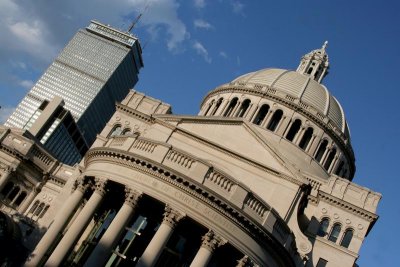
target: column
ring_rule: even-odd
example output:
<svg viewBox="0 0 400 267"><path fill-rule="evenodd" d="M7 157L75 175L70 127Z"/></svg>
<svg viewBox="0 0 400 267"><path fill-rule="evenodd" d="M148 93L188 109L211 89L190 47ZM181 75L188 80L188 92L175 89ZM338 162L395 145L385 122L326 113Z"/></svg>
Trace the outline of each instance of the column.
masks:
<svg viewBox="0 0 400 267"><path fill-rule="evenodd" d="M206 267L211 259L212 256L216 248L217 248L227 242L217 235L211 230L209 230L202 238L202 244L191 264L190 267Z"/></svg>
<svg viewBox="0 0 400 267"><path fill-rule="evenodd" d="M79 238L89 222L92 218L94 213L101 202L106 192L105 189L106 181L100 180L100 179L96 181L96 186L95 190L90 198L78 216L69 228L49 258L44 266L52 267L59 266L69 251L73 246Z"/></svg>
<svg viewBox="0 0 400 267"><path fill-rule="evenodd" d="M63 230L76 207L80 203L87 188L88 184L81 179L76 183L76 189L73 193L67 200L61 209L56 215L53 221L48 229L44 235L36 246L34 250L30 255L24 265L26 267L33 267L38 266L43 257L52 245L59 235L59 233Z"/></svg>
<svg viewBox="0 0 400 267"><path fill-rule="evenodd" d="M85 267L94 266L92 267L102 266L109 256L111 251L115 246L124 230L126 226L129 222L134 213L134 210L140 197L141 193L128 188L126 188L125 202L124 203L118 212L110 225L107 230L101 238L85 265Z"/></svg>
<svg viewBox="0 0 400 267"><path fill-rule="evenodd" d="M0 178L0 192L2 191L4 187L7 183L10 177L12 172L13 172L13 169L9 167L7 167L2 174L2 176Z"/></svg>
<svg viewBox="0 0 400 267"><path fill-rule="evenodd" d="M19 213L24 214L27 209L33 200L38 194L40 191L41 190L36 188L38 187L34 187L30 193L22 203L21 205L18 209Z"/></svg>
<svg viewBox="0 0 400 267"><path fill-rule="evenodd" d="M166 206L163 220L160 226L139 260L136 267L152 267L157 261L164 247L172 234L174 229L176 225L185 215L177 211L172 209L168 206Z"/></svg>

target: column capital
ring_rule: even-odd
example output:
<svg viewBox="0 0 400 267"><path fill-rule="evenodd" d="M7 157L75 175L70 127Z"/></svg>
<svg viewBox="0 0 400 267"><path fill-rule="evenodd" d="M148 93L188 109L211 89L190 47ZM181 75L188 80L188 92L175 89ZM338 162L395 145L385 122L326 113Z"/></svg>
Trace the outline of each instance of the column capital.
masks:
<svg viewBox="0 0 400 267"><path fill-rule="evenodd" d="M75 180L73 187L74 192L76 190L82 191L80 192L84 193L85 192L89 185L90 184L86 182L83 177L79 177L79 178Z"/></svg>
<svg viewBox="0 0 400 267"><path fill-rule="evenodd" d="M142 193L133 189L126 187L125 190L125 201L124 203L132 207L133 208L136 206L138 201L142 195Z"/></svg>
<svg viewBox="0 0 400 267"><path fill-rule="evenodd" d="M238 262L236 266L237 267L251 267L255 266L251 259L246 255L242 257Z"/></svg>
<svg viewBox="0 0 400 267"><path fill-rule="evenodd" d="M173 209L167 205L165 208L164 217L162 223L162 224L166 224L172 228L174 228L178 222L184 218L185 216L185 214Z"/></svg>
<svg viewBox="0 0 400 267"><path fill-rule="evenodd" d="M227 241L225 240L221 237L217 235L211 230L209 230L202 238L202 243L201 247L202 247L212 252L217 248L222 245L224 245Z"/></svg>
<svg viewBox="0 0 400 267"><path fill-rule="evenodd" d="M106 194L106 186L108 181L103 179L97 178L95 178L95 182L94 187L95 192L96 192L103 196Z"/></svg>

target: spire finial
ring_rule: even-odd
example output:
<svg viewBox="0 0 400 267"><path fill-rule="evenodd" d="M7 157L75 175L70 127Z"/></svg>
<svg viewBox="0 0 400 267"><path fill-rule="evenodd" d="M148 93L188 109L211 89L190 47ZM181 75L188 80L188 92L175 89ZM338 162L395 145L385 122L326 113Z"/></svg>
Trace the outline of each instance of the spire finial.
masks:
<svg viewBox="0 0 400 267"><path fill-rule="evenodd" d="M323 50L325 50L328 44L328 41L325 41L322 47Z"/></svg>

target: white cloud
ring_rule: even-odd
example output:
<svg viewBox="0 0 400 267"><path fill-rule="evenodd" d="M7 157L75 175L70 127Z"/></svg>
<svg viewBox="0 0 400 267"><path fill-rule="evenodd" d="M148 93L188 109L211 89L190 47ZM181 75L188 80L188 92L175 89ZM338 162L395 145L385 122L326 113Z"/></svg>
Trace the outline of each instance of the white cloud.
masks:
<svg viewBox="0 0 400 267"><path fill-rule="evenodd" d="M195 28L199 28L209 30L207 29L211 29L214 27L211 24L204 20L200 19L196 19L195 21L194 19L194 24Z"/></svg>
<svg viewBox="0 0 400 267"><path fill-rule="evenodd" d="M234 13L239 14L243 14L244 4L243 4L239 1L232 1L231 6L232 4L233 11Z"/></svg>
<svg viewBox="0 0 400 267"><path fill-rule="evenodd" d="M4 124L4 123L13 112L14 112L15 108L16 107L5 106L7 107L1 107L0 110L0 124Z"/></svg>
<svg viewBox="0 0 400 267"><path fill-rule="evenodd" d="M158 38L158 34L162 33L164 31L155 30L160 27L165 27L167 32L167 46L169 50L174 52L178 50L181 43L186 40L190 38L190 35L186 28L186 27L182 20L179 19L177 11L180 5L174 0L153 0L149 1L143 0L129 0L131 6L137 10L144 9L146 5L148 6L140 21L141 25L149 27L149 33L152 34L157 33L157 36L152 35L152 39Z"/></svg>
<svg viewBox="0 0 400 267"><path fill-rule="evenodd" d="M220 56L226 59L227 57L228 59L228 56L226 52L224 51L220 51L219 53L219 57Z"/></svg>
<svg viewBox="0 0 400 267"><path fill-rule="evenodd" d="M203 57L203 58L207 63L211 63L212 61L212 60L209 56L208 51L206 49L200 42L196 41L195 41L193 45L193 47L197 54L198 54Z"/></svg>
<svg viewBox="0 0 400 267"><path fill-rule="evenodd" d="M205 6L205 0L194 0L194 3L195 7L200 8L204 8Z"/></svg>
<svg viewBox="0 0 400 267"><path fill-rule="evenodd" d="M19 82L19 85L26 89L31 89L33 87L34 83L33 81L29 80L23 80Z"/></svg>
<svg viewBox="0 0 400 267"><path fill-rule="evenodd" d="M0 0L0 62L10 64L0 64L0 72L2 77L11 77L18 73L19 77L1 81L9 87L21 87L20 81L32 79L23 77L22 68L29 73L40 73L52 60L79 28L84 28L92 18L114 26L127 28L133 17L142 12L144 13L137 26L145 34L150 35L150 40L160 39L171 52L176 52L181 50L190 36L185 25L178 15L179 7L178 0L121 0L113 2L106 0L88 0L82 1L78 0L60 1Z"/></svg>

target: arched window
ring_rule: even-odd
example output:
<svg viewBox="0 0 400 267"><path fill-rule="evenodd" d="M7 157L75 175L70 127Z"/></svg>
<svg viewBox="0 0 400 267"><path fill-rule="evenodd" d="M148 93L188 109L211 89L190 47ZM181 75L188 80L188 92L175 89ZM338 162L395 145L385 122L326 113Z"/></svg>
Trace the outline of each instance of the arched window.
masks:
<svg viewBox="0 0 400 267"><path fill-rule="evenodd" d="M35 216L39 216L42 211L44 210L45 206L45 204L44 203L40 203L40 204L36 210L35 210L34 214Z"/></svg>
<svg viewBox="0 0 400 267"><path fill-rule="evenodd" d="M221 99L220 97L216 103L216 106L215 107L210 115L213 116L214 116L221 105L223 100L222 96Z"/></svg>
<svg viewBox="0 0 400 267"><path fill-rule="evenodd" d="M351 242L353 235L354 231L351 229L347 229L344 234L343 238L340 244L343 247L348 248Z"/></svg>
<svg viewBox="0 0 400 267"><path fill-rule="evenodd" d="M267 128L267 129L271 131L275 131L283 115L283 111L279 109L277 110L276 110L271 119Z"/></svg>
<svg viewBox="0 0 400 267"><path fill-rule="evenodd" d="M40 213L39 218L42 218L49 208L49 205L46 205L42 212Z"/></svg>
<svg viewBox="0 0 400 267"><path fill-rule="evenodd" d="M303 136L299 144L299 147L303 149L304 150L306 150L309 143L312 137L313 133L313 129L312 127L308 127L306 131L305 131Z"/></svg>
<svg viewBox="0 0 400 267"><path fill-rule="evenodd" d="M251 101L249 99L245 99L247 100L243 101L241 105L237 114L237 117L243 117L248 109L250 105Z"/></svg>
<svg viewBox="0 0 400 267"><path fill-rule="evenodd" d="M16 199L14 203L17 207L18 206L23 202L27 195L27 194L24 190Z"/></svg>
<svg viewBox="0 0 400 267"><path fill-rule="evenodd" d="M339 224L335 224L332 229L328 239L333 242L336 242L340 233L341 229L341 225Z"/></svg>
<svg viewBox="0 0 400 267"><path fill-rule="evenodd" d="M320 223L317 235L323 237L327 235L327 231L329 224L329 219L327 218L323 218Z"/></svg>
<svg viewBox="0 0 400 267"><path fill-rule="evenodd" d="M121 134L122 135L129 135L131 132L132 131L128 128L127 128L123 130Z"/></svg>
<svg viewBox="0 0 400 267"><path fill-rule="evenodd" d="M335 171L336 176L337 175L341 175L340 174L344 166L344 161L343 160L341 161L340 162L338 166Z"/></svg>
<svg viewBox="0 0 400 267"><path fill-rule="evenodd" d="M310 70L308 70L307 74L311 74L313 70L312 66L311 68L308 69Z"/></svg>
<svg viewBox="0 0 400 267"><path fill-rule="evenodd" d="M299 131L301 126L301 120L297 119L292 123L292 124L286 136L286 139L290 141L293 141L295 137Z"/></svg>
<svg viewBox="0 0 400 267"><path fill-rule="evenodd" d="M204 116L206 116L214 104L214 100L212 100L209 104L205 112L204 111Z"/></svg>
<svg viewBox="0 0 400 267"><path fill-rule="evenodd" d="M5 196L10 193L10 192L13 188L14 187L14 183L10 181L5 185L5 186L2 191L1 194L2 192L3 196Z"/></svg>
<svg viewBox="0 0 400 267"><path fill-rule="evenodd" d="M236 97L232 99L227 109L226 110L224 115L225 117L229 117L230 116L238 101L238 98Z"/></svg>
<svg viewBox="0 0 400 267"><path fill-rule="evenodd" d="M323 140L320 144L318 149L315 155L315 160L319 162L320 162L324 154L328 144L328 141L327 140Z"/></svg>
<svg viewBox="0 0 400 267"><path fill-rule="evenodd" d="M253 121L253 123L257 125L261 125L261 124L265 118L268 113L270 106L266 104L265 104L263 105L262 105Z"/></svg>
<svg viewBox="0 0 400 267"><path fill-rule="evenodd" d="M329 168L336 154L336 150L334 147L329 153L324 165L324 168L327 170L329 170Z"/></svg>
<svg viewBox="0 0 400 267"><path fill-rule="evenodd" d="M7 199L9 199L11 201L14 199L20 190L19 186L16 186L16 188L15 186L7 197Z"/></svg>
<svg viewBox="0 0 400 267"><path fill-rule="evenodd" d="M114 126L114 127L109 136L110 137L111 137L115 136L120 135L122 130L121 125L118 125Z"/></svg>
<svg viewBox="0 0 400 267"><path fill-rule="evenodd" d="M36 200L32 206L29 212L30 213L34 213L34 212L38 206L40 202L37 200Z"/></svg>

